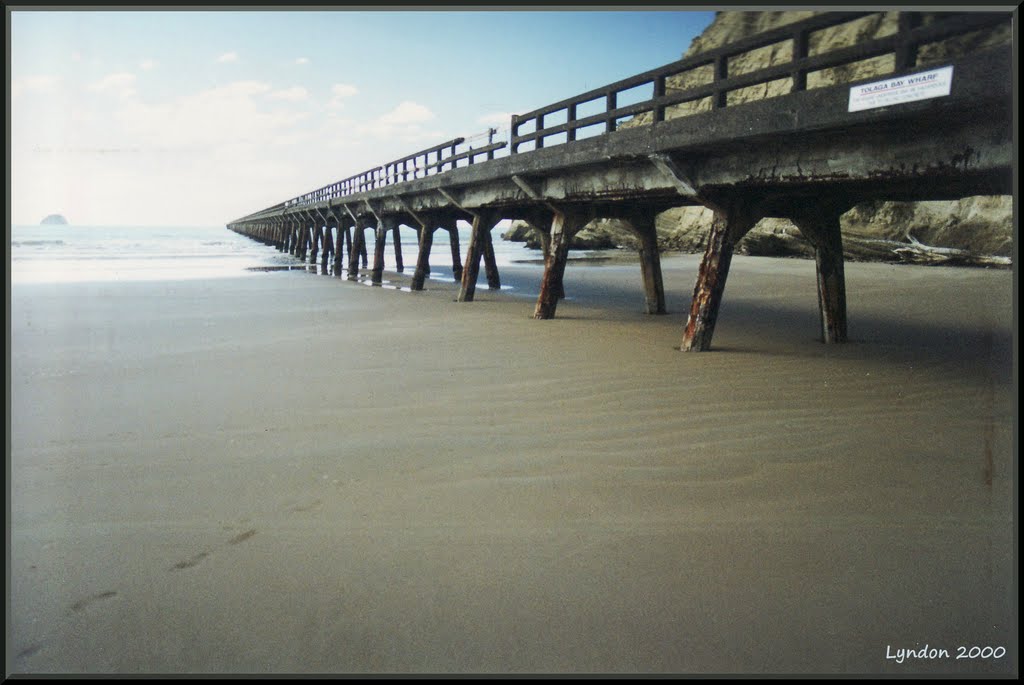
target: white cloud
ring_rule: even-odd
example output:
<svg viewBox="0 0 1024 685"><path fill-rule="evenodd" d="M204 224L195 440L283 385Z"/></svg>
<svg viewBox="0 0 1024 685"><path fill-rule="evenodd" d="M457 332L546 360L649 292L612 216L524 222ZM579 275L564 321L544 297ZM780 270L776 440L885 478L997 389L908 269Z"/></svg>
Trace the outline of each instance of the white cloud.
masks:
<svg viewBox="0 0 1024 685"><path fill-rule="evenodd" d="M280 90L269 93L268 97L288 101L299 101L307 99L308 95L308 92L306 88L299 86L295 86L290 88Z"/></svg>
<svg viewBox="0 0 1024 685"><path fill-rule="evenodd" d="M294 126L305 117L305 113L286 110L269 112L263 110L256 96L269 94L272 90L269 84L256 81L239 81L226 85L201 91L164 102L152 104L129 100L116 113L125 139L145 148L165 149L178 147L195 148L215 147L228 144L276 139L291 133Z"/></svg>
<svg viewBox="0 0 1024 685"><path fill-rule="evenodd" d="M156 65L155 61L151 59L146 59L139 63L139 68L143 70L149 70L153 69Z"/></svg>
<svg viewBox="0 0 1024 685"><path fill-rule="evenodd" d="M32 75L16 79L11 82L11 92L13 98L24 92L29 92L46 93L53 92L60 81L59 77L51 75Z"/></svg>
<svg viewBox="0 0 1024 685"><path fill-rule="evenodd" d="M477 120L478 123L490 126L505 127L509 127L512 113L500 112L480 116Z"/></svg>
<svg viewBox="0 0 1024 685"><path fill-rule="evenodd" d="M359 134L371 137L403 140L407 142L438 138L441 134L436 131L423 129L422 124L435 118L435 114L427 106L411 101L403 101L392 110L376 118L357 125L356 129Z"/></svg>
<svg viewBox="0 0 1024 685"><path fill-rule="evenodd" d="M294 64L297 65L305 65L310 63L309 59L305 57L300 57L295 60Z"/></svg>
<svg viewBox="0 0 1024 685"><path fill-rule="evenodd" d="M358 88L349 84L334 84L331 90L333 95L337 97L349 97L358 94L359 92Z"/></svg>
<svg viewBox="0 0 1024 685"><path fill-rule="evenodd" d="M358 129L357 124L351 119L341 117L333 113L329 113L316 135L318 140L324 142L331 148L345 147L354 144L357 140L355 133Z"/></svg>
<svg viewBox="0 0 1024 685"><path fill-rule="evenodd" d="M239 55L235 52L228 52L219 56L216 61L219 63L234 63L239 61Z"/></svg>
<svg viewBox="0 0 1024 685"><path fill-rule="evenodd" d="M270 92L272 87L268 84L263 82L248 80L250 81L239 81L233 82L225 86L218 87L204 92L213 93L218 93L222 92L234 96L247 96L263 94Z"/></svg>
<svg viewBox="0 0 1024 685"><path fill-rule="evenodd" d="M383 115L379 119L380 123L387 125L398 126L412 124L416 124L434 119L435 115L430 109L423 105L410 101L403 101L393 110Z"/></svg>
<svg viewBox="0 0 1024 685"><path fill-rule="evenodd" d="M87 86L88 90L95 92L110 93L122 97L129 97L135 94L134 87L137 78L134 74L125 72L109 74L98 81L92 83Z"/></svg>
<svg viewBox="0 0 1024 685"><path fill-rule="evenodd" d="M330 109L338 109L344 106L343 99L351 97L359 93L358 88L352 85L339 83L333 85L331 89L332 97L326 106Z"/></svg>
<svg viewBox="0 0 1024 685"><path fill-rule="evenodd" d="M63 99L56 105L26 97L13 101L11 115L12 163L18 171L11 184L18 196L13 211L33 217L51 212L56 198L60 198L60 211L83 223L138 223L140 206L154 210L162 222L189 224L226 221L287 196L293 186L297 194L337 175L337 160L324 155L311 160L301 144L316 134L316 128L292 101L268 98L276 89L268 82L239 80L219 87L199 89L182 96L151 100L140 93L121 98L109 95L137 87L143 79L102 72L79 88L61 88L62 82L52 77L22 76L18 89L52 88ZM187 203L169 203L169 189L190 199ZM82 101L67 99L86 93L93 96ZM224 209L237 206L238 212Z"/></svg>

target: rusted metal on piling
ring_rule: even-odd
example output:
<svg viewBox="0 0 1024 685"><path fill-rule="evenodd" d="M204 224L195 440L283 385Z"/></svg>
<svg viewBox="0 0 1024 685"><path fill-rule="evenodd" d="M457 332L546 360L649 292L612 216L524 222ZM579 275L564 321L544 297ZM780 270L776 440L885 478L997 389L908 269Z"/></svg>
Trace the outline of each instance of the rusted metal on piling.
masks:
<svg viewBox="0 0 1024 685"><path fill-rule="evenodd" d="M550 227L550 246L545 261L545 269L541 284L541 290L535 308L534 319L554 319L558 301L564 296L563 278L568 256L569 247L573 236L581 230L592 218L592 213L575 209L554 209Z"/></svg>
<svg viewBox="0 0 1024 685"><path fill-rule="evenodd" d="M369 216L365 214L360 214L356 216L354 225L352 246L349 252L349 261L348 280L353 281L358 280L360 256L366 253L365 240L365 228L376 227L376 222Z"/></svg>
<svg viewBox="0 0 1024 685"><path fill-rule="evenodd" d="M426 219L420 225L417 261L411 285L411 290L415 291L419 291L423 289L425 280L430 271L429 258L433 240L433 235L438 226Z"/></svg>
<svg viewBox="0 0 1024 685"><path fill-rule="evenodd" d="M473 302L479 271L480 261L483 256L485 241L489 242L491 230L500 218L500 214L492 210L483 210L475 215L472 222L472 230L463 272L460 291L457 298L458 302Z"/></svg>
<svg viewBox="0 0 1024 685"><path fill-rule="evenodd" d="M681 346L682 351L707 351L710 347L735 245L757 222L761 217L754 208L738 200L716 203L706 250L701 263Z"/></svg>

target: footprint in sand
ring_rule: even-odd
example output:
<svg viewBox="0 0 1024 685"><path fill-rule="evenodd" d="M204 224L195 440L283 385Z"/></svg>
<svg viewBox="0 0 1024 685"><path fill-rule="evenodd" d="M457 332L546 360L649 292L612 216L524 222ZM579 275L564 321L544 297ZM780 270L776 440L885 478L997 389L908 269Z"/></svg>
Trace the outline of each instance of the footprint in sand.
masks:
<svg viewBox="0 0 1024 685"><path fill-rule="evenodd" d="M39 652L42 648L42 644L36 644L28 647L22 650L17 654L17 658L21 659L29 657Z"/></svg>
<svg viewBox="0 0 1024 685"><path fill-rule="evenodd" d="M172 570L179 569L185 569L194 567L210 554L208 552L203 551L186 560L181 561L175 564L172 568Z"/></svg>
<svg viewBox="0 0 1024 685"><path fill-rule="evenodd" d="M201 551L192 557L174 564L171 570L181 570L194 567L211 554L211 551ZM225 543L229 545L236 545L252 537L258 531L255 529L250 529L233 537Z"/></svg>
<svg viewBox="0 0 1024 685"><path fill-rule="evenodd" d="M114 597L118 593L114 591L106 591L77 601L70 607L72 611L79 612L81 611L94 602Z"/></svg>
<svg viewBox="0 0 1024 685"><path fill-rule="evenodd" d="M251 529L246 531L235 536L229 540L227 544L235 545L248 539L257 533L256 529Z"/></svg>

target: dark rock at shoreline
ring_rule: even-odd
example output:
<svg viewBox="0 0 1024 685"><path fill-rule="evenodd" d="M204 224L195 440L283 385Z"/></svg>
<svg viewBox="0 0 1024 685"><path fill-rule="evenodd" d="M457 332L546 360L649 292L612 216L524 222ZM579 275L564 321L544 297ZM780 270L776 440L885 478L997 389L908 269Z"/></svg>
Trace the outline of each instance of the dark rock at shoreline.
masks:
<svg viewBox="0 0 1024 685"><path fill-rule="evenodd" d="M598 219L590 223L573 238L570 244L570 249L589 250L614 249L622 246L623 230L619 230L611 224L611 220ZM500 235L503 239L514 242L524 242L526 247L533 249L542 249L540 233L526 222L520 221L513 221L509 231Z"/></svg>

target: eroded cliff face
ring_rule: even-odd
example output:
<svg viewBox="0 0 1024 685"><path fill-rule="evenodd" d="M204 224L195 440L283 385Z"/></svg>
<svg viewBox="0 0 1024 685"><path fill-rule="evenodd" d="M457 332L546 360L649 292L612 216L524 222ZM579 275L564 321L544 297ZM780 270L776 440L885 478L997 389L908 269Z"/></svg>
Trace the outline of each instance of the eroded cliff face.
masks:
<svg viewBox="0 0 1024 685"><path fill-rule="evenodd" d="M942 263L1008 263L1013 247L1012 196L978 196L951 202L876 202L859 205L842 216L841 225L848 259ZM818 14L810 11L741 12L719 11L711 25L693 41L685 56L690 56ZM660 249L693 252L703 251L712 216L710 210L698 207L670 209L656 219ZM885 12L812 34L808 52L813 55L892 34L897 30L899 12ZM763 219L736 247L741 254L811 256L813 252L790 221L781 219ZM924 67L957 55L1010 41L1009 26L928 45L919 50L917 64ZM893 56L887 55L808 75L808 88L821 87L891 73L894 68ZM729 60L730 75L736 75L790 61L793 44L788 41L755 50ZM616 220L597 220L580 234L582 248L609 245L636 247L636 240ZM733 105L788 93L792 84L787 78L729 93L728 104ZM667 90L691 88L714 80L711 66L668 80ZM711 109L711 98L667 108L666 119L683 116ZM650 115L640 115L623 126L650 125ZM924 24L934 19L935 14L923 14Z"/></svg>

